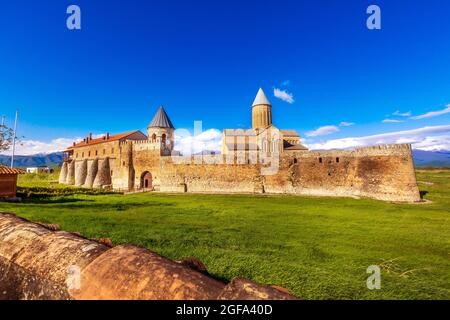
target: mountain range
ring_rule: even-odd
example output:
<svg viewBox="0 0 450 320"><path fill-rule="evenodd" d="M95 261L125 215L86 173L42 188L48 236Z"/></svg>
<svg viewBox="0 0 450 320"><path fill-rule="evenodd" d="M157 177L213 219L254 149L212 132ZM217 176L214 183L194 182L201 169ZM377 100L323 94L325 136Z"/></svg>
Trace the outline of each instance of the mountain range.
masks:
<svg viewBox="0 0 450 320"><path fill-rule="evenodd" d="M62 161L62 155L61 151L56 153L44 154L39 154L23 156L17 155L14 160L14 167L22 168L43 166L56 167L60 165ZM11 156L3 155L0 154L0 164L9 166L11 162Z"/></svg>
<svg viewBox="0 0 450 320"><path fill-rule="evenodd" d="M413 150L413 156L416 167L450 167L450 151L433 151ZM27 156L15 156L14 166L21 168L43 166L56 167L60 165L62 161L62 155L61 151L56 153L31 155ZM0 155L0 164L6 165L10 165L10 156ZM211 151L205 151L200 154L211 154Z"/></svg>

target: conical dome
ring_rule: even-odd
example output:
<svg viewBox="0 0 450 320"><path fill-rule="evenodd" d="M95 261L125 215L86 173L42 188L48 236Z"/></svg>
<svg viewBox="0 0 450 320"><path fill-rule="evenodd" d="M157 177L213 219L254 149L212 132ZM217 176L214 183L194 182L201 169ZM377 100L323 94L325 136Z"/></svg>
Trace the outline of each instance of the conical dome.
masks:
<svg viewBox="0 0 450 320"><path fill-rule="evenodd" d="M272 125L272 107L270 102L262 89L260 88L253 103L252 108L252 129L263 129L267 128Z"/></svg>
<svg viewBox="0 0 450 320"><path fill-rule="evenodd" d="M258 92L252 106L261 105L271 105L271 104L267 97L261 87L258 91Z"/></svg>
<svg viewBox="0 0 450 320"><path fill-rule="evenodd" d="M159 109L150 123L148 127L151 128L151 127L166 128L170 128L174 129L174 127L170 119L164 109L161 105Z"/></svg>

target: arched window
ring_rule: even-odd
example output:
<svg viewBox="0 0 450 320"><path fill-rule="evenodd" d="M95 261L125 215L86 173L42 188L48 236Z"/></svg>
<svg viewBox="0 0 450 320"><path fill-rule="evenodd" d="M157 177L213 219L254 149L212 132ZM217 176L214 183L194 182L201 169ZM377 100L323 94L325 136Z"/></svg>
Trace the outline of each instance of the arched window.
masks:
<svg viewBox="0 0 450 320"><path fill-rule="evenodd" d="M294 164L297 164L298 161L297 158L294 158Z"/></svg>
<svg viewBox="0 0 450 320"><path fill-rule="evenodd" d="M156 134L154 134L153 133L152 138L153 141L156 140Z"/></svg>
<svg viewBox="0 0 450 320"><path fill-rule="evenodd" d="M319 163L322 163L322 158L320 157L319 159Z"/></svg>
<svg viewBox="0 0 450 320"><path fill-rule="evenodd" d="M163 134L162 137L162 143L165 144L166 142L166 134Z"/></svg>

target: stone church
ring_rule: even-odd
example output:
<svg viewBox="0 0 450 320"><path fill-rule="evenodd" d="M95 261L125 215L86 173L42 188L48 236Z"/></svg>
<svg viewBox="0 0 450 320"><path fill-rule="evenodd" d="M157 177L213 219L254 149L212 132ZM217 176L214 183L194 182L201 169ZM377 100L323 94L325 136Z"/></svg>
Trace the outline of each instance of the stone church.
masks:
<svg viewBox="0 0 450 320"><path fill-rule="evenodd" d="M87 188L106 188L126 192L158 191L163 192L286 194L325 196L366 197L389 201L417 202L421 200L416 180L411 148L408 144L374 146L350 150L310 151L302 145L299 134L294 130L279 129L272 123L272 104L260 88L251 107L252 129L223 129L221 154L207 155L182 155L175 150L175 127L162 105L158 110L148 126L146 135L138 130L114 135L106 134L98 139L90 135L65 150L59 183Z"/></svg>

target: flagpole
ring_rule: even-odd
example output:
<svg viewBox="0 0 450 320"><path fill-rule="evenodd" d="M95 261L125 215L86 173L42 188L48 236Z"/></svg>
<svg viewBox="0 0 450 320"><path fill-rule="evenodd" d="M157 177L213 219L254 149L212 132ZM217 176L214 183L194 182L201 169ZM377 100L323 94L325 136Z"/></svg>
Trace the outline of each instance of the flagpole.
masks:
<svg viewBox="0 0 450 320"><path fill-rule="evenodd" d="M14 128L13 139L12 153L11 162L11 168L15 167L14 166L15 147L16 141L17 123L18 121L18 111L16 111L15 120Z"/></svg>
<svg viewBox="0 0 450 320"><path fill-rule="evenodd" d="M0 143L1 145L2 141L4 138L3 134L4 130L5 121L5 117L6 116L2 115L2 120L0 130Z"/></svg>

